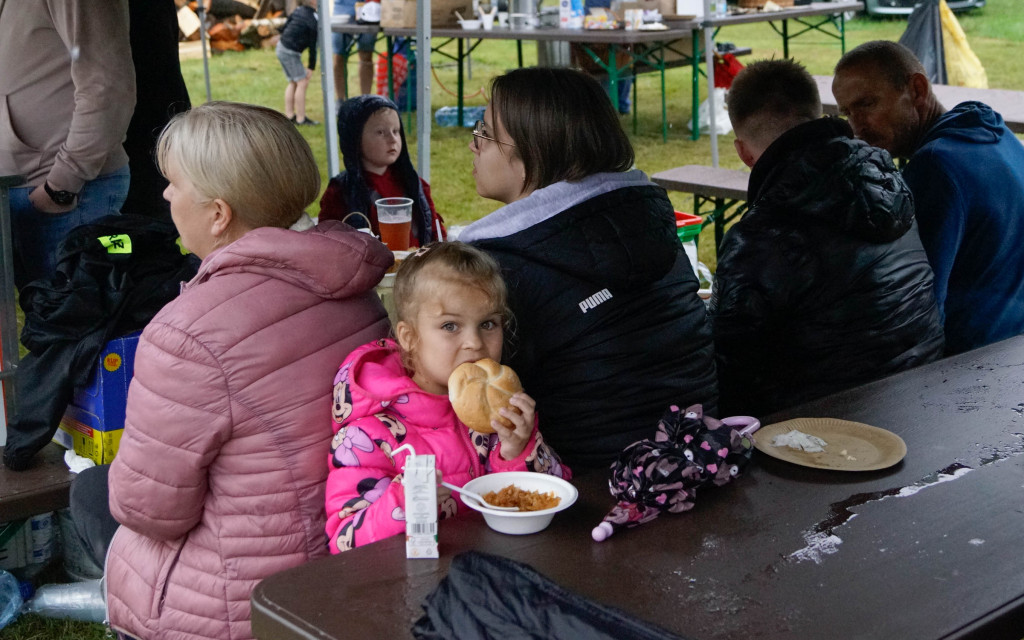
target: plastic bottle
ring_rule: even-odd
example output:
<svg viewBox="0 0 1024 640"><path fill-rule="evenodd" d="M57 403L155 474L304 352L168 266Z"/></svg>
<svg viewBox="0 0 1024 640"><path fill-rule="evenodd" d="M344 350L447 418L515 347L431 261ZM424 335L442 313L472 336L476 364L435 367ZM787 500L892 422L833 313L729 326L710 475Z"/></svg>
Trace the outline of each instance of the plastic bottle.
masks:
<svg viewBox="0 0 1024 640"><path fill-rule="evenodd" d="M64 584L50 584L39 587L34 597L25 604L24 611L47 617L102 623L106 617L106 608L100 579Z"/></svg>
<svg viewBox="0 0 1024 640"><path fill-rule="evenodd" d="M50 561L53 554L54 540L54 531L53 512L32 516L29 521L32 545L32 563L44 565Z"/></svg>
<svg viewBox="0 0 1024 640"><path fill-rule="evenodd" d="M21 591L18 581L13 575L4 570L0 570L0 629L2 629L15 620L20 614L23 602Z"/></svg>
<svg viewBox="0 0 1024 640"><path fill-rule="evenodd" d="M438 109L435 113L435 120L438 125L444 127L451 127L458 126L458 108L454 106L446 106ZM484 118L485 106L468 106L463 108L463 126L468 127L474 126L475 122Z"/></svg>

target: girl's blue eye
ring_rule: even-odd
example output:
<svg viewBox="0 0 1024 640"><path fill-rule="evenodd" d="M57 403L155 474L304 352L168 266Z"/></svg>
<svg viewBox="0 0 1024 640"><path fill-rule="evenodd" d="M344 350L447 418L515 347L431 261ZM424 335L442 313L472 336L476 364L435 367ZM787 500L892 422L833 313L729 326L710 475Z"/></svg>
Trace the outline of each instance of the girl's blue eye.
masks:
<svg viewBox="0 0 1024 640"><path fill-rule="evenodd" d="M446 322L440 327L445 331L452 332L457 329L457 325L452 322Z"/></svg>
<svg viewBox="0 0 1024 640"><path fill-rule="evenodd" d="M492 320L488 320L481 323L481 328L486 330L490 330L494 329L498 327L498 323Z"/></svg>

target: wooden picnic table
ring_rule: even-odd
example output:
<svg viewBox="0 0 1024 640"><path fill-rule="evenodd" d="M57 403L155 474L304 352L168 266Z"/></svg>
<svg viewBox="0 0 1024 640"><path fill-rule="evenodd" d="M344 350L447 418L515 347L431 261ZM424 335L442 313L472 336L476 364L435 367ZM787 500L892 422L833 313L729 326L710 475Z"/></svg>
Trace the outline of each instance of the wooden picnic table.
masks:
<svg viewBox="0 0 1024 640"><path fill-rule="evenodd" d="M699 165L684 165L653 174L650 179L667 190L693 194L694 198L693 214L703 217L702 229L710 225L714 225L715 247L717 252L723 239L726 226L731 222L744 214L747 209L749 171Z"/></svg>
<svg viewBox="0 0 1024 640"><path fill-rule="evenodd" d="M1024 91L1001 89L985 89L933 84L933 91L944 108L949 109L964 101L978 101L986 104L1001 115L1011 131L1024 135ZM818 86L824 112L828 114L838 114L838 107L831 89L833 76L813 76Z"/></svg>
<svg viewBox="0 0 1024 640"><path fill-rule="evenodd" d="M527 564L564 587L695 640L826 638L841 640L885 638L1019 640L1024 626L1024 556L1019 547L1024 524L1021 490L1024 475L1024 335L933 363L764 418L765 423L795 417L833 417L863 422L892 431L907 443L907 456L892 468L864 473L809 469L756 453L747 473L726 486L703 489L690 513L666 515L597 544L589 533L612 505L605 473L589 473L573 479L581 498L541 533L519 537L492 532L475 512L441 523L439 560L407 560L401 535L283 572L260 582L252 596L253 631L258 638L404 638L422 612L421 603L444 576L455 553L472 550L501 555Z"/></svg>

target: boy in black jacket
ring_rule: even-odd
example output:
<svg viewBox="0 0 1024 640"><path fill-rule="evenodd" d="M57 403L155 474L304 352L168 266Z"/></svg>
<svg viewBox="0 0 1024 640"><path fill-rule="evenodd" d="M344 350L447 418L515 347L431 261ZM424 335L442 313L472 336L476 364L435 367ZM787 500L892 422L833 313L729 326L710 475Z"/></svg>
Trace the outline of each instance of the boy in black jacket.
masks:
<svg viewBox="0 0 1024 640"><path fill-rule="evenodd" d="M941 358L944 344L941 316L935 299L934 278L919 236L914 214L914 199L887 152L854 139L850 126L843 120L821 117L821 104L815 81L800 64L790 60L763 60L752 63L736 77L726 100L739 157L750 169L746 215L727 232L718 253L718 266L709 308L718 368L721 415L761 416Z"/></svg>
<svg viewBox="0 0 1024 640"><path fill-rule="evenodd" d="M318 17L311 5L317 0L300 0L299 5L287 19L276 48L276 54L289 81L285 91L285 116L298 125L316 125L321 124L306 117L306 93L309 82L316 65L318 29ZM309 48L309 68L302 66L301 53Z"/></svg>

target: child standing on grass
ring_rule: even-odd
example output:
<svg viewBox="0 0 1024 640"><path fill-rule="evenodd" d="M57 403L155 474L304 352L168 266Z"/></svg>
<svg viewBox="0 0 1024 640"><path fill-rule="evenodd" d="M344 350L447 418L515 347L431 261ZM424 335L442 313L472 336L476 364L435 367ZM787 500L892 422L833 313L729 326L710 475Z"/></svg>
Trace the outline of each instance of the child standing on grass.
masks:
<svg viewBox="0 0 1024 640"><path fill-rule="evenodd" d="M297 125L317 125L321 123L306 117L306 94L309 82L316 65L318 30L318 18L313 6L317 0L299 0L298 6L288 17L275 50L288 81L285 91L285 116ZM301 53L309 48L309 63L307 68L302 65Z"/></svg>
<svg viewBox="0 0 1024 640"><path fill-rule="evenodd" d="M404 491L401 480L407 452L392 453L402 445L410 444L417 454L435 454L437 469L445 480L460 486L471 479L494 471L537 471L569 479L572 474L537 432L534 400L523 392L513 395L510 402L519 412L503 408L500 413L514 424L510 429L493 420L494 435L471 430L457 419L448 396L448 378L457 366L489 357L499 362L509 315L506 305L507 292L497 264L482 251L458 242L432 244L406 259L399 268L394 287L398 322L395 327L396 340L382 339L358 348L344 361L335 379L332 419L335 433L329 457L326 493L327 531L332 554L405 532ZM453 517L462 504L447 488L438 487L439 517Z"/></svg>
<svg viewBox="0 0 1024 640"><path fill-rule="evenodd" d="M345 167L344 171L330 180L320 202L320 220L344 220L355 227L366 227L365 221L359 216L345 217L354 211L366 215L373 233L379 235L375 202L385 197L406 197L413 200L410 246L423 246L432 241L444 239L443 220L436 211L430 196L429 185L419 177L411 162L398 109L394 102L382 96L364 95L348 99L340 105L338 116L339 145Z"/></svg>

